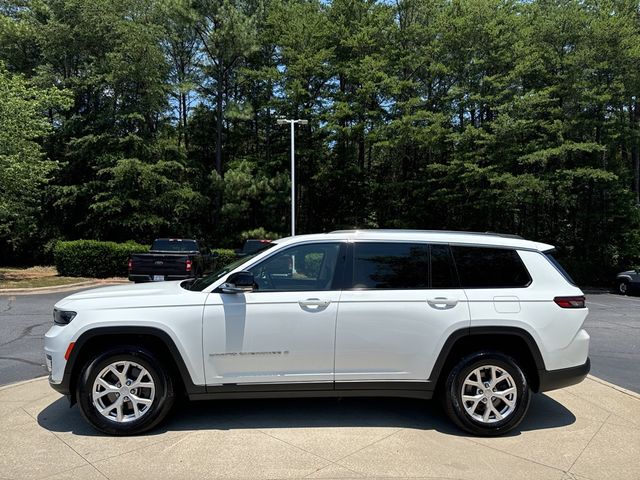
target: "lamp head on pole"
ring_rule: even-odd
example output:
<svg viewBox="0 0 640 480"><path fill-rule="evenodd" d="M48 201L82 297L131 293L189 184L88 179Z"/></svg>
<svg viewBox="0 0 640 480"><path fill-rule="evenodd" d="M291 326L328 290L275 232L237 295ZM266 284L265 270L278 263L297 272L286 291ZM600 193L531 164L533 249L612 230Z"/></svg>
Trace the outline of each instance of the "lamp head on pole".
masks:
<svg viewBox="0 0 640 480"><path fill-rule="evenodd" d="M277 124L279 125L283 125L289 123L289 121L283 118L278 118L277 120Z"/></svg>

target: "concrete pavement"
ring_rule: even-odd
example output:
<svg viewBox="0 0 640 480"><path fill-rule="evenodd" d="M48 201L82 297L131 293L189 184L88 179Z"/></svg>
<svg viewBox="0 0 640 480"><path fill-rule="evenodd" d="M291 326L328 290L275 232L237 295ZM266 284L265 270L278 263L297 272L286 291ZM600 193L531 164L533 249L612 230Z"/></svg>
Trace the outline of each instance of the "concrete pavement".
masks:
<svg viewBox="0 0 640 480"><path fill-rule="evenodd" d="M590 377L578 386L534 396L528 416L515 433L499 438L478 438L465 435L454 429L434 403L405 399L305 399L196 402L179 404L169 421L149 434L133 437L108 437L97 434L82 419L77 407L70 409L66 400L48 386L45 378L0 388L0 479L118 479L123 478L162 479L245 478L365 478L379 477L473 479L639 479L640 472L640 396Z"/></svg>

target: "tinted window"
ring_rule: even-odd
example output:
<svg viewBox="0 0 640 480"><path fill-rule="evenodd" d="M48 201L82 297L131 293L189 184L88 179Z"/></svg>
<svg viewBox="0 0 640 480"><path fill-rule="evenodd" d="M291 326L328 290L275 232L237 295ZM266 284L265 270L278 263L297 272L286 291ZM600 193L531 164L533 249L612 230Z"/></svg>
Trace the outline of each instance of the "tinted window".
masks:
<svg viewBox="0 0 640 480"><path fill-rule="evenodd" d="M576 285L573 279L557 260L553 255L552 253L546 253L546 256L552 264L570 284L575 286Z"/></svg>
<svg viewBox="0 0 640 480"><path fill-rule="evenodd" d="M530 277L516 250L495 248L451 246L461 285L465 288L495 288L526 287L530 282Z"/></svg>
<svg viewBox="0 0 640 480"><path fill-rule="evenodd" d="M180 252L193 252L198 251L198 247L197 242L193 240L173 239L155 239L151 247L152 252L153 251Z"/></svg>
<svg viewBox="0 0 640 480"><path fill-rule="evenodd" d="M428 288L429 258L428 245L422 244L398 243L355 243L354 259L353 288L380 289L417 289Z"/></svg>
<svg viewBox="0 0 640 480"><path fill-rule="evenodd" d="M275 254L248 270L253 272L258 291L308 291L327 290L331 289L338 260L340 247L340 243L324 243L320 244L310 244L295 246Z"/></svg>
<svg viewBox="0 0 640 480"><path fill-rule="evenodd" d="M450 251L450 247L447 245L431 245L431 268L432 288L459 288L459 286L455 273L453 262Z"/></svg>

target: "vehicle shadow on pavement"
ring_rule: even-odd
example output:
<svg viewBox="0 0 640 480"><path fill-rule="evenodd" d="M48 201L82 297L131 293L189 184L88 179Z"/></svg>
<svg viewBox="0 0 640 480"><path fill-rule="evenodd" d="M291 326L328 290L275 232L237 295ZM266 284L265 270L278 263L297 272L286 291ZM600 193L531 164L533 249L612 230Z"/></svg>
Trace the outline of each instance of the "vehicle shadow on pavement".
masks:
<svg viewBox="0 0 640 480"><path fill-rule="evenodd" d="M289 428L361 427L389 427L428 430L428 429L455 436L465 435L451 423L439 406L438 402L398 398L314 398L310 399L265 399L200 401L194 402L180 401L169 418L158 427L143 435L155 435L171 431ZM543 394L533 395L529 412L520 426L507 435L516 436L524 431L548 429L574 424L576 418L572 412L553 399ZM39 425L52 432L68 432L84 436L102 436L85 422L77 407L69 408L66 398L61 398L42 410L37 417Z"/></svg>

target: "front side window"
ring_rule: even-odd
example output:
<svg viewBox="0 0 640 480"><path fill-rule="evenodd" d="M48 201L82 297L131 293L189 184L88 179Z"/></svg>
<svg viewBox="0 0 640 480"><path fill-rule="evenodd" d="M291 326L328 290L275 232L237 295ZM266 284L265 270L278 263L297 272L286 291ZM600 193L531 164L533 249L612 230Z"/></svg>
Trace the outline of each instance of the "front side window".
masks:
<svg viewBox="0 0 640 480"><path fill-rule="evenodd" d="M451 248L462 288L520 288L528 286L531 281L529 274L516 250L503 248L452 246Z"/></svg>
<svg viewBox="0 0 640 480"><path fill-rule="evenodd" d="M254 275L256 286L256 291L314 291L331 290L339 257L340 243L319 243L294 246L277 253L249 269Z"/></svg>
<svg viewBox="0 0 640 480"><path fill-rule="evenodd" d="M421 289L428 288L429 274L429 247L425 244L399 243L355 243L352 289Z"/></svg>

